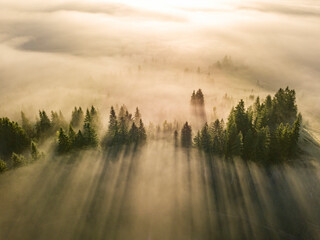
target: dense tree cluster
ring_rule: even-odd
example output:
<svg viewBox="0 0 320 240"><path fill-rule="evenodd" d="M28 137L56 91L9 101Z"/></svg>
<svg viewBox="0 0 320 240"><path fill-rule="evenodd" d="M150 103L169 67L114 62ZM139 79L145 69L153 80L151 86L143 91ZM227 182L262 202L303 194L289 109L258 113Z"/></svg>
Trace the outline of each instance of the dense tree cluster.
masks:
<svg viewBox="0 0 320 240"><path fill-rule="evenodd" d="M288 88L278 90L273 98L268 95L262 104L259 98L257 98L254 105L245 110L244 100L240 101L236 107L231 109L227 124L225 130L223 120L217 120L209 127L206 123L203 127L197 134L194 139L195 145L205 151L220 154L224 154L226 157L239 156L247 160L266 162L270 162L287 160L295 155L297 148L301 123L301 115L297 113L297 107L295 97L295 91Z"/></svg>
<svg viewBox="0 0 320 240"><path fill-rule="evenodd" d="M5 158L10 156L13 152L17 153L21 153L27 149L30 145L30 140L23 129L21 128L17 122L11 121L7 118L0 118L0 156L5 157Z"/></svg>
<svg viewBox="0 0 320 240"><path fill-rule="evenodd" d="M206 114L205 109L204 96L201 89L196 90L198 91L193 91L192 95L191 96L191 101L190 101L192 113L195 118L196 116L196 121L202 121L202 122L206 120Z"/></svg>
<svg viewBox="0 0 320 240"><path fill-rule="evenodd" d="M58 145L57 149L59 153L66 153L72 150L78 150L84 148L93 148L97 147L99 142L98 139L97 131L100 124L98 113L96 109L92 106L90 110L88 109L86 110L86 114L83 121L83 125L82 129L79 129L77 134L73 128L73 124L78 127L82 120L82 108L77 109L76 107L72 114L72 118L69 127L67 131L60 127L58 134Z"/></svg>
<svg viewBox="0 0 320 240"><path fill-rule="evenodd" d="M174 142L175 147L189 148L195 146L206 152L227 157L240 156L246 160L258 161L267 163L284 161L295 156L297 150L302 118L297 109L295 91L288 88L278 90L274 97L268 95L262 103L258 96L253 105L246 109L243 99L231 110L227 122L218 119L209 124L205 123L192 139L192 127L187 121L181 128L177 121L172 122L164 121L162 125L154 125L150 123L148 129L148 138L170 140ZM44 155L39 152L37 145L55 135L57 139L56 151L62 154L75 150L91 148L95 148L100 145L105 148L132 144L136 145L145 143L147 139L147 133L138 107L132 115L123 104L116 115L115 109L111 106L107 132L100 143L98 135L101 125L99 113L94 106L84 112L81 107L75 107L72 112L70 124L67 123L61 112L51 111L50 119L45 110L39 111L39 118L33 124L21 111L21 125L6 118L0 118L0 172L4 171L9 168L15 168L38 159ZM204 96L200 88L197 92L193 91L191 98L191 103L196 115L205 115L204 108Z"/></svg>
<svg viewBox="0 0 320 240"><path fill-rule="evenodd" d="M187 148L191 147L192 145L192 129L190 125L189 125L187 121L183 126L181 132L181 146Z"/></svg>
<svg viewBox="0 0 320 240"><path fill-rule="evenodd" d="M109 119L108 131L107 132L102 143L103 147L108 148L106 147L117 146L132 144L141 144L146 142L147 136L146 132L141 116L139 109L137 107L133 118L131 113L130 114L125 106L121 106L118 116L117 116L113 107L111 107Z"/></svg>

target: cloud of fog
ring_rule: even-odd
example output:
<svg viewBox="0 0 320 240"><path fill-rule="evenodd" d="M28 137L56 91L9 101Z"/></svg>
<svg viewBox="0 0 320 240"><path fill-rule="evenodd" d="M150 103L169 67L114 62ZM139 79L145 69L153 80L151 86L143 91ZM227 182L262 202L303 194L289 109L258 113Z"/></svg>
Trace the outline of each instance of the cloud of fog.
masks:
<svg viewBox="0 0 320 240"><path fill-rule="evenodd" d="M132 110L137 105L141 107L148 121L181 118L187 118L189 97L193 89L202 88L206 95L208 112L226 92L238 99L246 97L253 88L255 95L270 93L287 85L297 90L299 108L304 114L318 118L320 110L314 103L319 101L319 57L320 47L317 42L320 36L319 27L318 3L314 1L267 1L222 1L218 3L210 1L184 2L186 1L167 1L160 5L152 4L147 1L132 3L125 1L114 2L110 1L30 1L22 3L17 1L2 1L0 11L0 62L0 99L1 115L12 115L14 110L31 109L35 115L38 108L53 109L62 109L67 115L75 105L89 106L94 103L106 113L111 104L127 104ZM245 72L232 77L215 72L210 66L227 54L231 55L235 62L249 66ZM199 65L202 74L194 73ZM257 80L261 84L257 88Z"/></svg>

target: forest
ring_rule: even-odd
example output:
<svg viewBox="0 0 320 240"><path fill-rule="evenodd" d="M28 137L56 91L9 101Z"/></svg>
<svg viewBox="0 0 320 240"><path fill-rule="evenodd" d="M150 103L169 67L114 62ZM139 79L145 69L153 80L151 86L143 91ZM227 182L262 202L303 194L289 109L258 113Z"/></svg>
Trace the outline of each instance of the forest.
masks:
<svg viewBox="0 0 320 240"><path fill-rule="evenodd" d="M232 108L226 121L218 119L212 122L206 122L205 102L202 90L192 92L190 104L192 113L198 122L204 122L202 127L193 133L191 124L187 122L183 124L176 122L170 123L165 121L162 126L150 123L147 129L144 124L138 106L133 114L129 113L125 105L121 106L117 114L115 108L111 106L107 130L101 133L102 125L100 113L94 106L84 111L81 107L75 107L72 112L70 122L66 121L61 111L57 112L51 111L50 118L45 110L40 110L37 120L33 124L22 111L20 123L13 121L6 117L0 118L0 171L3 172L9 169L19 167L45 157L45 153L41 152L38 147L49 139L54 139L54 144L55 153L59 155L66 154L71 154L80 150L91 149L99 149L103 151L107 149L118 148L125 145L131 145L138 147L150 141L154 141L162 137L173 143L175 147L179 147L187 150L194 147L211 156L216 155L228 159L235 157L240 157L246 161L253 161L264 164L272 164L285 162L297 158L299 151L299 137L301 129L302 117L297 108L295 91L288 88L280 88L273 97L269 95L263 100L257 97L253 105L246 108L242 98L237 105Z"/></svg>

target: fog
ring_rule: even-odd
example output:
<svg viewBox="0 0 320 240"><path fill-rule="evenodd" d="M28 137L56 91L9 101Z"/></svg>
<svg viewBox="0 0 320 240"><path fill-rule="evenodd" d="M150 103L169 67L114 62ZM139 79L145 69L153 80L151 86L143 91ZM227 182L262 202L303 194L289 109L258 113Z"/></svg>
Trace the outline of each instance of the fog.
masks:
<svg viewBox="0 0 320 240"><path fill-rule="evenodd" d="M252 103L248 95L263 97L287 86L296 90L299 110L303 115L304 125L316 140L320 140L320 57L320 2L315 0L245 1L228 0L214 1L188 1L168 0L157 3L144 0L134 1L109 1L95 0L67 1L30 0L26 1L0 0L0 117L7 116L19 122L21 110L31 119L35 120L39 109L62 111L66 119L70 120L73 106L89 107L93 105L98 108L104 128L107 124L110 107L125 104L132 113L138 105L145 123L153 122L160 125L164 120L190 121L190 97L193 90L201 88L205 96L205 106L210 120L213 113L211 108L216 107L217 117L226 119L231 108L242 97L247 105ZM277 166L267 169L240 161L228 162L207 159L194 149L189 154L176 149L171 142L162 141L149 144L138 151L127 149L117 153L87 152L75 156L55 157L49 147L47 160L0 175L0 239L213 239L317 239L320 235L319 194L319 153L317 147L308 149L308 163L297 166ZM232 57L233 69L219 70L215 64L227 55Z"/></svg>
<svg viewBox="0 0 320 240"><path fill-rule="evenodd" d="M1 67L0 75L1 93L0 106L2 115L13 115L13 108L18 112L22 109L32 109L35 115L38 109L62 109L66 115L75 105L87 105L96 104L102 112L113 104L126 104L130 108L139 105L151 120L161 121L165 118L178 118L175 108L188 98L194 88L203 88L210 108L215 104L210 98L227 92L239 99L248 96L245 90L254 89L256 94L274 91L281 87L289 86L296 89L301 110L319 116L319 107L314 103L319 101L319 57L320 47L317 43L320 34L319 27L319 5L314 1L255 1L221 1L214 3L207 1L169 1L159 4L138 1L134 3L127 1L114 2L104 1L29 1L22 3L18 1L1 1L0 29ZM233 78L218 74L209 67L222 58L228 54L237 63L248 67L243 74L237 74ZM193 74L199 66L204 74ZM187 74L183 71L187 68L191 71ZM165 112L160 116L156 116L159 112ZM208 80L207 72L212 73ZM258 80L261 86L256 86Z"/></svg>

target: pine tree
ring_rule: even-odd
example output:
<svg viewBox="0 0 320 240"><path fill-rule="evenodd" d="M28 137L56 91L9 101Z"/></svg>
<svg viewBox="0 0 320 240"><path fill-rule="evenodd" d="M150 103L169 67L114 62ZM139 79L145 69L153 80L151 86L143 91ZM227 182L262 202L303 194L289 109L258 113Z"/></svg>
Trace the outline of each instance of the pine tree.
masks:
<svg viewBox="0 0 320 240"><path fill-rule="evenodd" d="M37 137L41 137L49 134L49 132L51 129L52 125L50 120L48 116L44 110L43 111L39 111L39 115L40 119L39 120L36 124Z"/></svg>
<svg viewBox="0 0 320 240"><path fill-rule="evenodd" d="M178 132L176 129L174 132L174 146L177 147L178 147Z"/></svg>
<svg viewBox="0 0 320 240"><path fill-rule="evenodd" d="M124 117L122 117L121 119L120 117L119 127L119 131L117 135L117 143L121 145L127 144L128 140L128 130L126 122Z"/></svg>
<svg viewBox="0 0 320 240"><path fill-rule="evenodd" d="M301 114L299 114L296 119L294 123L293 124L290 136L290 140L289 155L293 157L296 152L297 146L298 146L298 142L300 134L300 130L302 118Z"/></svg>
<svg viewBox="0 0 320 240"><path fill-rule="evenodd" d="M76 148L80 149L84 147L85 145L85 141L82 133L81 130L79 130L75 137L74 146Z"/></svg>
<svg viewBox="0 0 320 240"><path fill-rule="evenodd" d="M72 113L71 121L70 123L73 127L77 129L78 128L83 124L84 118L84 114L82 109L80 106L79 108L75 107Z"/></svg>
<svg viewBox="0 0 320 240"><path fill-rule="evenodd" d="M255 158L255 145L256 143L254 134L253 130L249 129L245 137L244 138L243 143L243 147L242 158L245 160L254 160Z"/></svg>
<svg viewBox="0 0 320 240"><path fill-rule="evenodd" d="M133 121L131 129L129 131L129 143L134 143L134 144L138 143L139 139L139 130L135 123Z"/></svg>
<svg viewBox="0 0 320 240"><path fill-rule="evenodd" d="M196 103L201 106L204 105L204 96L201 89L197 89L199 90L196 92Z"/></svg>
<svg viewBox="0 0 320 240"><path fill-rule="evenodd" d="M8 168L7 167L7 163L1 159L0 160L0 173L1 173L7 170Z"/></svg>
<svg viewBox="0 0 320 240"><path fill-rule="evenodd" d="M96 110L94 106L91 106L90 112L91 120L92 127L96 129L94 130L98 130L101 126L101 124L99 114L97 110Z"/></svg>
<svg viewBox="0 0 320 240"><path fill-rule="evenodd" d="M31 142L31 156L34 161L39 159L40 157L41 156L36 144L33 142Z"/></svg>
<svg viewBox="0 0 320 240"><path fill-rule="evenodd" d="M118 123L117 122L117 118L113 107L112 105L110 112L109 120L108 133L113 136L116 131L117 131L117 127Z"/></svg>
<svg viewBox="0 0 320 240"><path fill-rule="evenodd" d="M138 108L137 106L134 117L134 122L136 126L138 126L140 122L141 116L140 112Z"/></svg>
<svg viewBox="0 0 320 240"><path fill-rule="evenodd" d="M24 112L21 111L21 126L22 128L25 132L27 136L31 139L35 137L36 135L35 131L32 125L29 120L25 115Z"/></svg>
<svg viewBox="0 0 320 240"><path fill-rule="evenodd" d="M261 162L267 162L270 158L269 154L270 148L271 135L270 134L269 127L266 127L262 128L257 131L257 136L255 142L255 160Z"/></svg>
<svg viewBox="0 0 320 240"><path fill-rule="evenodd" d="M194 145L198 148L201 149L201 135L200 131L197 131L197 133L193 140L194 141Z"/></svg>
<svg viewBox="0 0 320 240"><path fill-rule="evenodd" d="M95 130L90 123L85 123L83 129L84 129L83 134L84 139L84 143L86 147L97 147L98 145L98 139L97 134Z"/></svg>
<svg viewBox="0 0 320 240"><path fill-rule="evenodd" d="M88 110L87 108L86 113L84 120L84 124L92 124L92 119L89 109Z"/></svg>
<svg viewBox="0 0 320 240"><path fill-rule="evenodd" d="M227 128L226 133L226 156L231 157L229 156L235 155L237 150L238 146L236 146L238 143L238 137L239 131L237 130L237 126L235 120L235 110L232 108L231 112L228 118Z"/></svg>
<svg viewBox="0 0 320 240"><path fill-rule="evenodd" d="M146 142L147 138L146 131L144 127L144 125L142 121L142 119L140 119L139 130L139 142L142 143Z"/></svg>
<svg viewBox="0 0 320 240"><path fill-rule="evenodd" d="M70 149L70 145L71 147L70 141L64 130L61 128L60 127L58 138L58 152L61 153L65 153L69 151Z"/></svg>
<svg viewBox="0 0 320 240"><path fill-rule="evenodd" d="M189 126L188 122L186 122L183 127L181 131L181 146L187 148L191 147L192 145L192 131L191 126Z"/></svg>
<svg viewBox="0 0 320 240"><path fill-rule="evenodd" d="M17 153L21 153L25 150L30 147L30 140L22 128L16 122L12 121L11 121L7 118L0 118L0 156L7 157L9 157L13 152Z"/></svg>
<svg viewBox="0 0 320 240"><path fill-rule="evenodd" d="M76 134L71 124L69 125L68 136L70 141L71 147L72 148L75 146Z"/></svg>
<svg viewBox="0 0 320 240"><path fill-rule="evenodd" d="M191 104L192 106L196 105L196 95L194 90L191 97Z"/></svg>
<svg viewBox="0 0 320 240"><path fill-rule="evenodd" d="M14 168L20 167L26 164L27 163L25 157L22 155L14 153L12 153L11 160L13 169Z"/></svg>
<svg viewBox="0 0 320 240"><path fill-rule="evenodd" d="M201 131L201 148L206 152L211 152L212 150L212 144L213 146L212 142L211 137L208 130L208 125L206 122L205 124Z"/></svg>

